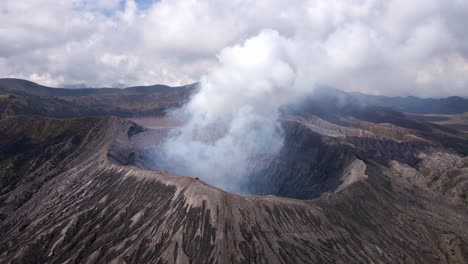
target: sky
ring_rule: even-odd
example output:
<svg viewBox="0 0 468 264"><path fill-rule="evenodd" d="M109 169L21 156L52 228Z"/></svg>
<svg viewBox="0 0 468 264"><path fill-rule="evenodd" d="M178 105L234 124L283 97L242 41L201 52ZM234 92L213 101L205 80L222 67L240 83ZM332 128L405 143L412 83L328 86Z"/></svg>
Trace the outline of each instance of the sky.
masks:
<svg viewBox="0 0 468 264"><path fill-rule="evenodd" d="M272 83L280 85L289 85L303 89L317 85L328 85L343 90L385 95L413 95L425 97L437 97L455 95L468 96L468 16L468 1L464 0L289 0L234 0L230 1L212 0L140 0L2 0L0 4L0 77L24 78L45 85L57 87L69 86L114 87L157 84L182 85L208 79L216 85L227 85L216 77L216 72L229 71L229 81L241 85L248 81L256 82L259 74ZM277 63L272 74L266 74L265 62Z"/></svg>

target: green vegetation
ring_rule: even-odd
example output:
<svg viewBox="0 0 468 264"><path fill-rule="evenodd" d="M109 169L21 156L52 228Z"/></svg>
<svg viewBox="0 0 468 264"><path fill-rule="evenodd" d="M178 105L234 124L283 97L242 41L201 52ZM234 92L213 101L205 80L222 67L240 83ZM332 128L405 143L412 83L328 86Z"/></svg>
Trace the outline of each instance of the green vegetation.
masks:
<svg viewBox="0 0 468 264"><path fill-rule="evenodd" d="M464 112L466 113L458 114L452 114L454 115L446 114L409 114L409 115L425 121L433 123L439 125L448 127L457 130L468 132L468 112Z"/></svg>
<svg viewBox="0 0 468 264"><path fill-rule="evenodd" d="M430 175L432 172L433 171L429 168L425 167L421 167L420 171L422 175L426 177L430 176Z"/></svg>
<svg viewBox="0 0 468 264"><path fill-rule="evenodd" d="M468 193L465 193L461 195L462 200L467 204L468 204Z"/></svg>

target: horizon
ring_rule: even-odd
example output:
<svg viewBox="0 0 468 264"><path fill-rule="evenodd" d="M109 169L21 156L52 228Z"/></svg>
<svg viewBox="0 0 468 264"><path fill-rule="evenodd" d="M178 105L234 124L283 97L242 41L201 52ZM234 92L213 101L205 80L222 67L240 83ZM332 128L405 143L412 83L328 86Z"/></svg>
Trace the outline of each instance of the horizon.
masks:
<svg viewBox="0 0 468 264"><path fill-rule="evenodd" d="M149 85L141 85L118 87L84 87L80 86L72 87L57 87L47 86L30 80L17 78L0 78L0 80L16 80L29 82L46 88L55 89L77 90L84 89L123 89L143 87L164 86L174 88L178 88L183 87L200 84L200 82L189 83L176 86L171 86L166 84L158 83L153 84ZM381 97L396 98L412 98L433 100L440 99L455 98L468 99L468 96L464 96L454 95L442 97L424 97L409 95L405 95L401 96L401 95L392 96L376 94L371 94L358 91L355 92L351 91L348 92L334 87L322 87L321 89L325 88L326 89L332 89L351 94L359 94L369 96Z"/></svg>

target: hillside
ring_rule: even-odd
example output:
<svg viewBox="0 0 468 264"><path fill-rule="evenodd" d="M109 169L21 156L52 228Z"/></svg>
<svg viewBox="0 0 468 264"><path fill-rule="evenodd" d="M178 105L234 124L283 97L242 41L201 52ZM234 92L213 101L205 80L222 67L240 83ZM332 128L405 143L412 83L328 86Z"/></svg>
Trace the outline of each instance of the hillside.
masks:
<svg viewBox="0 0 468 264"><path fill-rule="evenodd" d="M412 96L402 97L373 96L360 93L352 93L352 96L367 104L383 106L404 112L419 114L456 114L468 112L468 99L462 97L454 96L443 98L420 98Z"/></svg>
<svg viewBox="0 0 468 264"><path fill-rule="evenodd" d="M37 96L9 92L8 98L27 101L9 104L9 114L0 119L0 253L0 263L324 263L465 263L468 258L468 136L464 133L424 121L386 107L362 104L340 93L328 91L322 94L317 93L298 104L283 108L280 120L284 134L285 143L278 155L251 159L246 175L249 180L243 188L251 195L243 196L223 191L204 182L204 175L178 175L173 171L183 164L165 162L159 155L160 144L172 129L181 124L166 115L132 119L140 124L116 117L52 118L65 107L70 115L94 115L89 106L113 96L110 104L120 104L117 95L59 96ZM137 105L145 106L143 97L136 96L123 114L140 112ZM183 103L189 91L179 93L170 91L169 104ZM29 106L28 111L37 115L18 115L14 111L18 105ZM38 104L32 104L24 98L39 99Z"/></svg>
<svg viewBox="0 0 468 264"><path fill-rule="evenodd" d="M39 115L55 117L76 117L112 115L126 117L163 115L166 110L171 108L178 107L185 102L196 87L192 85L177 87L171 87L162 85L131 87L122 89L112 88L88 89L74 89L52 88L42 86L32 82L16 79L0 79L0 116L25 115Z"/></svg>
<svg viewBox="0 0 468 264"><path fill-rule="evenodd" d="M0 121L0 161L2 165L2 190L0 198L0 246L2 263L62 263L66 262L109 263L289 263L348 263L363 262L386 263L463 263L467 259L468 215L466 196L468 184L468 161L457 153L446 149L440 139L422 131L384 123L334 115L341 120L315 116L309 112L302 116L289 116L283 123L288 132L286 148L268 167L258 163L251 173L262 171L250 185L262 188L251 190L259 194L270 194L307 200L290 199L271 195L243 197L214 188L195 178L174 176L167 172L147 170L140 142L158 131L138 126L131 122L109 117L65 120L42 117L12 117ZM448 137L463 139L449 133ZM270 175L266 180L260 175Z"/></svg>

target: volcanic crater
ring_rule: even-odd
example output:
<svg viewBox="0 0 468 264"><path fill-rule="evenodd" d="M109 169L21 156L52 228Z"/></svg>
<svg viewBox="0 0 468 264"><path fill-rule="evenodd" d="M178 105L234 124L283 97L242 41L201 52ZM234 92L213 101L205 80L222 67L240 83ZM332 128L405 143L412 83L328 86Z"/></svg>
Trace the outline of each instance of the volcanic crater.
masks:
<svg viewBox="0 0 468 264"><path fill-rule="evenodd" d="M387 108L337 103L335 98L321 98L283 112L280 119L284 134L284 147L273 157L253 160L248 173L249 197L224 191L204 183L204 175L177 176L163 170L153 154L168 132L178 124L169 119L142 118L129 120L109 116L62 119L42 116L11 115L16 102L7 102L7 116L0 119L0 263L458 263L464 263L468 256L468 216L466 194L468 190L468 138L465 133L419 120Z"/></svg>

